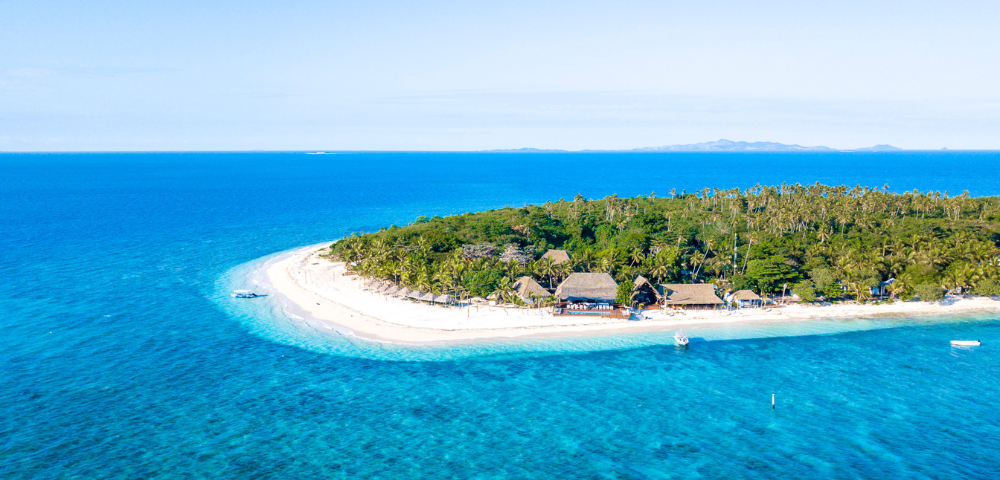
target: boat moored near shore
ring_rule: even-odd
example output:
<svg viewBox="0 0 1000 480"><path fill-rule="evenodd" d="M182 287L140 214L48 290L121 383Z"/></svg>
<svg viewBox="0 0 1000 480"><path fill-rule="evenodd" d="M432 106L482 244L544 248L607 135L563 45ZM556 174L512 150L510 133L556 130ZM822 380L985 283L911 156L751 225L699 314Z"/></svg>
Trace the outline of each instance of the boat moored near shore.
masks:
<svg viewBox="0 0 1000 480"><path fill-rule="evenodd" d="M237 298L254 298L261 297L266 295L257 294L249 290L235 290L232 295L232 297Z"/></svg>

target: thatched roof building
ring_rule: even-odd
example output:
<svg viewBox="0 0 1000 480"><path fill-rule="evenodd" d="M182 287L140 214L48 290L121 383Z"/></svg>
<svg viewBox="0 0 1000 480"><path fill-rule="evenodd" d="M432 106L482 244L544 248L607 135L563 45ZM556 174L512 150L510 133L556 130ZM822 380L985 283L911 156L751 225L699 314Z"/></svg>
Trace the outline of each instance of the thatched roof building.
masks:
<svg viewBox="0 0 1000 480"><path fill-rule="evenodd" d="M530 276L523 276L516 281L513 285L513 287L517 294L523 298L527 298L530 294L541 297L551 296L551 292L550 292L542 286Z"/></svg>
<svg viewBox="0 0 1000 480"><path fill-rule="evenodd" d="M570 256L567 251L563 250L557 250L551 249L541 256L542 259L548 258L552 259L554 264L561 264L570 261Z"/></svg>
<svg viewBox="0 0 1000 480"><path fill-rule="evenodd" d="M762 298L750 290L739 290L731 295L728 299L741 308L760 306L762 305Z"/></svg>
<svg viewBox="0 0 1000 480"><path fill-rule="evenodd" d="M449 295L445 294L444 295L438 296L433 300L437 303L442 303L447 304L454 303L454 298Z"/></svg>
<svg viewBox="0 0 1000 480"><path fill-rule="evenodd" d="M755 300L759 301L762 298L750 290L739 290L733 294L732 299L742 301Z"/></svg>
<svg viewBox="0 0 1000 480"><path fill-rule="evenodd" d="M617 295L617 284L608 273L572 273L556 289L555 296L564 301L590 301L613 302Z"/></svg>
<svg viewBox="0 0 1000 480"><path fill-rule="evenodd" d="M716 296L713 284L668 284L662 286L665 298L664 304L668 306L672 306L702 308L714 308L724 304L723 300Z"/></svg>
<svg viewBox="0 0 1000 480"><path fill-rule="evenodd" d="M513 285L513 288L518 296L526 303L534 303L534 299L549 297L553 294L539 284L539 283L529 276L523 276L516 281Z"/></svg>
<svg viewBox="0 0 1000 480"><path fill-rule="evenodd" d="M634 298L637 303L649 305L658 303L662 296L654 285L642 276L639 276L635 279L633 291L635 294Z"/></svg>

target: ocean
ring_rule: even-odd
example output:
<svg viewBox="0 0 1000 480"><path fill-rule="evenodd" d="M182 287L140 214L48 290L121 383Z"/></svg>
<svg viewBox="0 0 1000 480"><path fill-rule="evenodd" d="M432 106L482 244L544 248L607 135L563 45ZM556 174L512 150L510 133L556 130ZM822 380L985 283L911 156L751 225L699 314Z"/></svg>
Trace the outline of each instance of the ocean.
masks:
<svg viewBox="0 0 1000 480"><path fill-rule="evenodd" d="M913 319L850 320L751 325L690 332L693 345L681 350L656 334L413 348L376 344L312 328L266 300L237 303L227 296L268 257L293 248L428 217L582 196L590 198L786 183L856 184L998 196L998 152L791 153L339 153L327 156L286 153L158 153L0 154L0 479L180 478L994 478L1000 475L1000 391L1000 315ZM949 339L982 339L981 348L951 348Z"/></svg>

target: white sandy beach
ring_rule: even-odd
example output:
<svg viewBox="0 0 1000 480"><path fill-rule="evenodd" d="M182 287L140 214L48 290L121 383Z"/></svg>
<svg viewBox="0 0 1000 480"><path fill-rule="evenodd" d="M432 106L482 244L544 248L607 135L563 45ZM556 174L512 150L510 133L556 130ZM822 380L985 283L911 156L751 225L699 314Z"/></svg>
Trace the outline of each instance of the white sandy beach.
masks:
<svg viewBox="0 0 1000 480"><path fill-rule="evenodd" d="M345 265L319 257L318 252L325 244L298 250L272 261L263 269L275 294L294 304L311 318L350 330L359 337L379 341L406 344L446 343L511 338L567 336L672 330L686 326L757 321L789 321L827 318L904 317L991 312L1000 312L1000 301L979 297L947 300L939 303L897 301L893 304L873 305L845 304L823 306L813 305L793 305L761 309L698 311L668 313L658 310L642 310L645 319L640 321L562 316L554 316L541 309L521 309L484 306L460 307L432 306L389 297L366 291L359 276L344 276Z"/></svg>

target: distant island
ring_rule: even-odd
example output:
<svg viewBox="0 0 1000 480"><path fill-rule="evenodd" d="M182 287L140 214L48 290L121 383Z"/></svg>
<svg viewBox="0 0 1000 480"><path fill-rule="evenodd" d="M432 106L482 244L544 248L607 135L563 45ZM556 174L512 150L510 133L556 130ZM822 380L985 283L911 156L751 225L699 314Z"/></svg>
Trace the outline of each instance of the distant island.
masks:
<svg viewBox="0 0 1000 480"><path fill-rule="evenodd" d="M582 152L834 152L843 151L876 152L900 151L904 149L885 144L881 144L870 147L845 150L839 150L824 146L803 146L795 144L791 145L774 142L756 142L734 141L721 139L717 141L652 147L647 147L624 150L582 150ZM518 149L501 149L484 151L491 153L550 153L569 152L569 150L551 149L522 148Z"/></svg>
<svg viewBox="0 0 1000 480"><path fill-rule="evenodd" d="M773 152L796 151L822 151L832 152L837 150L823 146L811 146L789 145L773 142L757 142L733 141L721 139L717 141L689 144L639 148L630 150L640 152L694 152L769 151Z"/></svg>
<svg viewBox="0 0 1000 480"><path fill-rule="evenodd" d="M881 144L871 147L855 149L855 151L871 151L875 152L898 151L902 151L903 149L886 144Z"/></svg>

